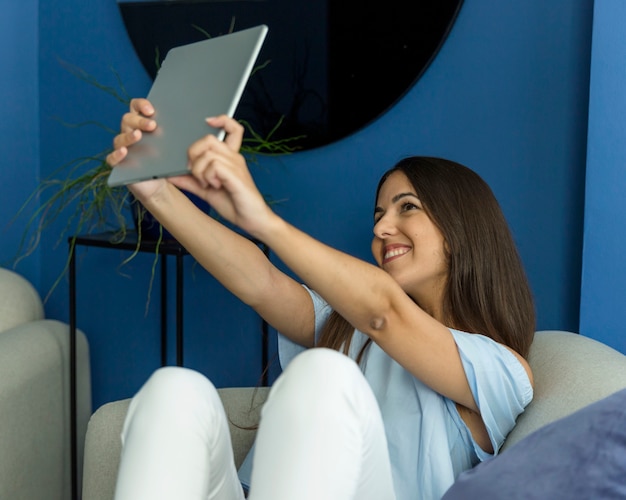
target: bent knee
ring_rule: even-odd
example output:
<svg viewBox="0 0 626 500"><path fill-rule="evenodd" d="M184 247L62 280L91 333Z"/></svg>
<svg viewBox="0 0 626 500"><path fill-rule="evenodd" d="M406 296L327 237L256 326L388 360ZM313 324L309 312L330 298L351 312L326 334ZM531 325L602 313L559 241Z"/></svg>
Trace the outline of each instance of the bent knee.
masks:
<svg viewBox="0 0 626 500"><path fill-rule="evenodd" d="M303 398L313 404L322 400L331 401L362 390L370 390L369 386L356 362L344 354L325 348L313 348L302 353L292 360L286 370L277 381L276 385L286 398L296 400Z"/></svg>
<svg viewBox="0 0 626 500"><path fill-rule="evenodd" d="M210 380L200 373L192 369L181 367L168 366L156 370L150 377L146 383L146 386L157 386L162 390L175 391L179 389L194 389L199 388L205 391L207 388L214 389L214 387Z"/></svg>
<svg viewBox="0 0 626 500"><path fill-rule="evenodd" d="M324 379L342 379L361 376L361 372L356 362L347 356L337 351L327 348L311 348L295 357L289 365L286 371L290 373L306 375L308 380L312 375L316 375Z"/></svg>
<svg viewBox="0 0 626 500"><path fill-rule="evenodd" d="M203 401L211 403L219 401L219 396L212 382L199 372L187 368L177 367L164 367L155 371L143 386L138 395L139 397L152 399L154 404L172 407L181 408L196 405Z"/></svg>
<svg viewBox="0 0 626 500"><path fill-rule="evenodd" d="M127 414L122 435L123 443L130 433L143 435L178 436L198 436L207 442L214 437L213 432L217 429L224 429L226 418L221 400L213 384L203 375L193 370L179 367L165 367L155 371L132 400Z"/></svg>

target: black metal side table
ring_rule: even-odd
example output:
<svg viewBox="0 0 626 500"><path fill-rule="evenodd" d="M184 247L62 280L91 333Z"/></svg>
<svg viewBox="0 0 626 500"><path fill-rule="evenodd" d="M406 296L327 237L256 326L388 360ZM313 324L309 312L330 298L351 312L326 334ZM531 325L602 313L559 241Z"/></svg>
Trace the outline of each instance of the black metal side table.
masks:
<svg viewBox="0 0 626 500"><path fill-rule="evenodd" d="M143 239L139 245L136 233L130 231L124 239L117 241L112 231L99 234L72 236L68 238L70 251L69 270L69 315L70 337L70 412L72 499L78 499L77 468L77 420L76 383L76 269L75 262L76 250L79 246L117 249L142 252L159 253L161 265L160 309L161 319L161 365L166 366L167 359L167 256L174 256L176 263L175 304L176 365L183 366L183 257L188 254L187 250L175 240L163 240L157 245L156 241Z"/></svg>
<svg viewBox="0 0 626 500"><path fill-rule="evenodd" d="M174 256L176 264L175 295L175 349L177 366L183 366L183 261L185 256L189 254L186 249L175 240L163 240L157 245L156 241L143 239L139 245L136 232L129 232L123 240L115 240L113 231L98 234L73 236L68 238L70 255L69 264L69 309L70 345L70 415L72 500L78 500L77 449L76 352L76 265L75 261L76 249L80 246L106 248L156 254L158 250L161 263L160 311L161 319L161 365L166 366L167 360L167 256ZM262 350L261 354L262 370L261 385L268 385L267 367L269 356L269 330L266 322L262 320ZM254 241L263 251L269 259L269 248L260 242Z"/></svg>

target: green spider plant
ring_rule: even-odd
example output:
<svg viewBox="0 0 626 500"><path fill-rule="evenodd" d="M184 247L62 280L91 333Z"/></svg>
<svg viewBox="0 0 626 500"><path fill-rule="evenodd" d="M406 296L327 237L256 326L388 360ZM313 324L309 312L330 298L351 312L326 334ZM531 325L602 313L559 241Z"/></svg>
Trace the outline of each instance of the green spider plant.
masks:
<svg viewBox="0 0 626 500"><path fill-rule="evenodd" d="M106 231L112 232L111 243L121 242L132 229L137 228L137 245L134 252L122 262L121 266L127 263L137 255L143 236L141 232L141 222L146 212L140 204L136 213L137 220L132 222L130 229L127 215L131 213L131 203L137 203L126 187L109 187L107 181L111 168L106 162L106 156L112 151L110 147L93 155L74 159L57 169L49 176L43 179L17 212L14 220L26 213L31 206L35 207L25 224L18 250L13 261L14 266L34 252L40 244L42 232L53 229L56 220L63 220L56 245L69 238L70 247L64 267L51 287L44 300L48 299L67 272L75 247L76 236ZM256 162L256 155L276 155L289 154L298 148L292 144L301 137L274 140L274 134L282 124L282 118L265 138L256 133L247 122L241 121L247 132L241 150L250 162ZM112 96L115 100L128 106L130 99L117 72L111 68L117 82L117 87L104 86L94 77L83 70L61 60L62 66L80 79ZM63 123L67 127L99 126L114 136L118 131L99 122L89 121L76 124ZM158 249L163 237L163 229L159 226L159 234L148 293L148 303L159 255Z"/></svg>

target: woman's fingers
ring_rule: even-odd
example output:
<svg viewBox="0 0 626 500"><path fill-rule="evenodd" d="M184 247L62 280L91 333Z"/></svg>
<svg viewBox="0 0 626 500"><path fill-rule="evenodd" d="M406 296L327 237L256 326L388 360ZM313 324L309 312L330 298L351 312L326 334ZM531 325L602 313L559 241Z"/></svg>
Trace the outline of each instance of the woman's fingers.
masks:
<svg viewBox="0 0 626 500"><path fill-rule="evenodd" d="M157 126L155 120L151 118L155 112L154 108L147 99L139 98L131 100L130 107L130 111L123 115L121 123L121 132L114 138L113 143L114 151L107 156L107 163L113 167L126 157L128 150L126 149L140 140L143 132L151 132L155 130Z"/></svg>
<svg viewBox="0 0 626 500"><path fill-rule="evenodd" d="M126 156L128 151L126 147L115 148L117 149L108 154L106 158L106 162L109 166L114 167L123 160Z"/></svg>
<svg viewBox="0 0 626 500"><path fill-rule="evenodd" d="M209 134L203 137L191 145L188 151L190 169L194 175L200 173L211 161L217 157L224 163L231 163L234 165L245 165L245 161L239 153L243 138L244 128L235 120L225 115L209 118L205 119L209 125L215 128L222 128L226 133L225 141L220 141L215 135Z"/></svg>
<svg viewBox="0 0 626 500"><path fill-rule="evenodd" d="M212 149L210 147L190 157L190 171L192 175L204 188L211 187L218 190L222 184L215 167L226 166L229 168L232 163L228 158L220 154L219 151Z"/></svg>
<svg viewBox="0 0 626 500"><path fill-rule="evenodd" d="M131 131L136 129L146 131L153 131L156 127L156 123L152 117L154 116L155 112L154 108L148 100L143 98L136 98L131 100L129 111L122 116L121 129L122 133Z"/></svg>
<svg viewBox="0 0 626 500"><path fill-rule="evenodd" d="M142 132L138 129L132 129L132 130L118 134L113 141L113 145L115 149L119 149L123 147L127 147L139 141L142 136Z"/></svg>
<svg viewBox="0 0 626 500"><path fill-rule="evenodd" d="M144 117L135 113L128 112L122 117L121 126L120 128L122 133L127 133L136 130L146 131L150 132L155 130L157 126L155 119Z"/></svg>
<svg viewBox="0 0 626 500"><path fill-rule="evenodd" d="M221 116L207 118L206 120L209 125L215 128L222 128L226 132L226 136L224 142L229 148L238 152L242 144L244 132L244 127L236 120L226 115L219 115Z"/></svg>
<svg viewBox="0 0 626 500"><path fill-rule="evenodd" d="M252 177L244 157L239 151L243 138L244 128L237 122L226 115L207 119L207 123L212 127L221 128L226 132L226 139L222 142L214 135L210 134L193 143L188 150L189 170L194 181L178 179L174 182L178 187L199 191L204 199L224 218L246 230L254 227L265 212L267 206Z"/></svg>
<svg viewBox="0 0 626 500"><path fill-rule="evenodd" d="M135 129L128 132L123 132L119 134L114 138L113 143L114 150L107 157L107 163L111 166L115 166L125 158L128 153L128 148L137 142L141 139L142 133L140 130Z"/></svg>
<svg viewBox="0 0 626 500"><path fill-rule="evenodd" d="M150 101L144 98L133 98L130 103L130 111L142 115L146 117L151 117L155 112L154 108L150 102Z"/></svg>
<svg viewBox="0 0 626 500"><path fill-rule="evenodd" d="M201 138L195 142L189 147L188 152L188 157L190 165L191 165L195 162L197 158L204 154L206 152L211 150L218 151L222 148L227 147L215 136L210 134Z"/></svg>

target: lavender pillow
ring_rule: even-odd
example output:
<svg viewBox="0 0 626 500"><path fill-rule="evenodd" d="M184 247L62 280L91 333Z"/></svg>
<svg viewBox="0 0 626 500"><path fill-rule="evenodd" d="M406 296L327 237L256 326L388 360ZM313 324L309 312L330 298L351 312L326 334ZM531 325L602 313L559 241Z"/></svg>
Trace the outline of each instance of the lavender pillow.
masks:
<svg viewBox="0 0 626 500"><path fill-rule="evenodd" d="M538 430L514 445L500 455L461 474L441 500L479 499L483 500L520 499L528 500L537 499L563 500L582 499L600 499L605 500L626 498L626 388Z"/></svg>

